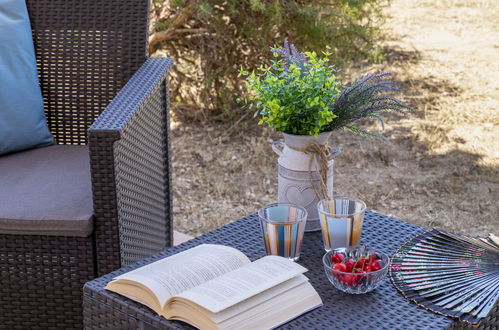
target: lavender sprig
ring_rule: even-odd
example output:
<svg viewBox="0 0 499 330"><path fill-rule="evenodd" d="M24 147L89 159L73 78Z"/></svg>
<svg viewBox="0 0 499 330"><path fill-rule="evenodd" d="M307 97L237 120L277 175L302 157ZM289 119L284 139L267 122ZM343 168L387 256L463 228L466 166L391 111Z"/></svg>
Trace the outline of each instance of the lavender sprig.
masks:
<svg viewBox="0 0 499 330"><path fill-rule="evenodd" d="M283 58L282 68L287 72L289 68L293 64L297 66L302 73L307 69L307 56L302 52L298 52L294 44L290 44L285 39L283 48L273 48L272 51L279 54Z"/></svg>
<svg viewBox="0 0 499 330"><path fill-rule="evenodd" d="M379 138L383 138L379 134L367 131L353 124L360 119L365 118L372 118L378 120L384 129L384 120L380 114L384 112L393 111L399 112L404 114L412 109L393 97L386 94L400 91L395 82L391 80L386 80L392 75L389 73L378 73L365 76L351 84L348 88L344 89L334 103L332 107L332 111L337 117L323 129L327 131L344 127L358 134Z"/></svg>

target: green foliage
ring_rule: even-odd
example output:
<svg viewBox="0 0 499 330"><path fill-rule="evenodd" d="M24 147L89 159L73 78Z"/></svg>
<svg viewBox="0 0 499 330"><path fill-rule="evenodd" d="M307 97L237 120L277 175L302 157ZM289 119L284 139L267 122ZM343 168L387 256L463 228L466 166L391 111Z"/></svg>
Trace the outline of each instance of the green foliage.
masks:
<svg viewBox="0 0 499 330"><path fill-rule="evenodd" d="M319 58L315 52L300 53L293 44L289 45L286 40L283 48L273 49L274 58L268 67L262 66L258 68L259 73L249 73L241 68L240 75L247 77L246 86L251 93L249 97L250 105L255 105L257 110L254 116L261 115L260 124L265 122L279 131L291 134L318 136L319 133L340 128L345 128L357 134L364 136L385 139L382 135L359 128L354 123L360 119L367 118L378 120L384 129L384 121L381 113L390 111L407 112L411 108L387 94L397 91L396 83L389 79L391 73L379 73L371 74L357 80L346 89L342 85L333 66L329 64L330 47L323 54L327 57Z"/></svg>
<svg viewBox="0 0 499 330"><path fill-rule="evenodd" d="M279 131L292 134L305 135L317 135L322 131L326 124L330 123L336 116L329 110L338 96L341 83L337 78L335 68L328 64L329 57L319 58L315 52L308 52L304 54L309 60L305 63L284 61L275 59L271 61L270 67L259 66L258 74L240 71L241 74L247 76L247 88L254 93L248 98L255 103L257 110L256 114L261 116L260 123L266 123ZM273 55L279 56L276 50Z"/></svg>
<svg viewBox="0 0 499 330"><path fill-rule="evenodd" d="M335 55L334 64L338 66L355 59L376 59L379 55L376 44L380 39L379 27L382 23L382 8L390 0L334 0L312 1L294 0L280 1L258 0L153 0L153 32L169 31L168 38L159 45L161 51L156 56L171 56L175 58L175 68L172 73L171 92L172 100L179 98L182 102L172 102L179 114L200 119L218 119L228 121L238 120L242 114L234 100L245 95L237 68L242 67L255 67L260 64L271 65L266 53L269 46L282 43L284 39L292 39L301 47L318 52L330 44Z"/></svg>

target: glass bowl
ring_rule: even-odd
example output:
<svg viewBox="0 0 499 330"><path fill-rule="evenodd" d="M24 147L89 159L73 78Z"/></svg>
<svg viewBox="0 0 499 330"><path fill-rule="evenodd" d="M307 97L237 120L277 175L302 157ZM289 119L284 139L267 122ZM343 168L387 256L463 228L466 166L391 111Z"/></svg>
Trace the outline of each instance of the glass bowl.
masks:
<svg viewBox="0 0 499 330"><path fill-rule="evenodd" d="M363 246L353 246L355 247L343 248L337 248L326 253L323 257L323 263L325 272L329 280L333 285L336 288L344 292L352 294L363 294L371 291L378 287L383 278L385 277L388 271L389 257L383 252ZM344 255L346 260L350 259L357 260L360 258L369 258L370 253L376 253L380 259L378 260L381 264L381 269L364 273L359 273L343 272L332 268L334 264L331 257L336 253L340 253Z"/></svg>

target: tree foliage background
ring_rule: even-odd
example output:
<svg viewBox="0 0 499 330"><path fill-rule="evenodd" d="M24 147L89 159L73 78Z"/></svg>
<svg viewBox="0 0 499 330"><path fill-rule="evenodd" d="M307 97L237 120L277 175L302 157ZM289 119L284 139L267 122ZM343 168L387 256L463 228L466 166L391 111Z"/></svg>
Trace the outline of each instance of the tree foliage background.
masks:
<svg viewBox="0 0 499 330"><path fill-rule="evenodd" d="M174 111L181 117L199 120L211 120L234 121L244 116L235 100L245 93L238 75L239 68L253 69L262 64L267 64L271 57L270 47L281 45L285 39L292 41L301 49L320 51L327 45L332 46L334 63L340 67L351 60L364 59L377 60L380 55L378 44L381 37L380 28L383 21L382 8L387 5L389 0L320 0L316 1L290 0L152 0L151 23L149 42L149 52L151 56L170 56L175 58L175 66L171 73L171 99Z"/></svg>

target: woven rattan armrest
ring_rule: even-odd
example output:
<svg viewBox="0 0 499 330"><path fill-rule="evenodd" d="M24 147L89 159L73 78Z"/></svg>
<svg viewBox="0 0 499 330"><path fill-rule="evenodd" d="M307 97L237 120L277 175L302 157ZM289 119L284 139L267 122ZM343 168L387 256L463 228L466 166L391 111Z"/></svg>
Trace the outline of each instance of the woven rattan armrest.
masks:
<svg viewBox="0 0 499 330"><path fill-rule="evenodd" d="M172 244L170 177L170 164L168 150L168 71L173 61L168 58L149 58L132 77L91 126L88 133L94 206L96 247L97 253L97 268L100 275L105 274L122 266L153 254Z"/></svg>

